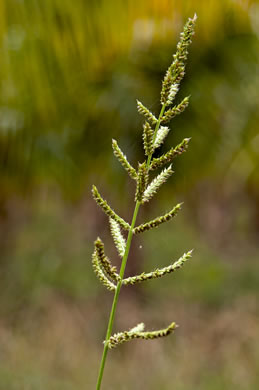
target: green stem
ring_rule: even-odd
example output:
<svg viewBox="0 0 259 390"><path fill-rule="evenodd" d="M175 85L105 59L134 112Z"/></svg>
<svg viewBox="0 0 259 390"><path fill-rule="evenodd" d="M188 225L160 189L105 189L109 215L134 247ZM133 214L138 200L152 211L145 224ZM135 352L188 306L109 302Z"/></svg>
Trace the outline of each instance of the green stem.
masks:
<svg viewBox="0 0 259 390"><path fill-rule="evenodd" d="M128 257L131 245L132 238L133 236L133 232L135 225L139 209L141 202L137 201L135 207L133 215L132 220L131 226L128 234L126 246L124 255L122 261L120 271L120 276L121 280L117 284L110 314L106 336L103 351L99 372L97 383L96 390L100 390L102 382L103 374L108 351L108 345L107 341L110 339L111 335L117 306L119 295L121 288ZM164 104L161 109L154 133L153 143L156 137L166 105ZM147 170L149 167L152 159L152 155L149 155L147 162Z"/></svg>
<svg viewBox="0 0 259 390"><path fill-rule="evenodd" d="M130 248L133 234L133 230L135 226L136 221L139 209L141 203L137 200L135 207L132 220L131 226L128 235L125 251L122 261L120 271L120 276L121 280L118 283L115 292L113 302L109 319L106 337L103 352L99 373L96 389L97 390L101 389L101 384L107 355L108 351L108 344L107 342L111 336L117 304L120 291L122 284L122 279L123 279L127 261Z"/></svg>

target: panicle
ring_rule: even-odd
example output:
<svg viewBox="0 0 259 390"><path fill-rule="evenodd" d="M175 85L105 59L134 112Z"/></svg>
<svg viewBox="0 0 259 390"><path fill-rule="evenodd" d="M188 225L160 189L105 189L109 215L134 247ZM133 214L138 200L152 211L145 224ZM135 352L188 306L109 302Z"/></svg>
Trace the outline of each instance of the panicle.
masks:
<svg viewBox="0 0 259 390"><path fill-rule="evenodd" d="M165 267L156 269L150 272L146 272L123 279L129 252L131 246L132 234L137 234L147 231L173 219L181 209L182 203L177 204L171 211L148 222L135 226L140 203L148 202L173 173L172 165L166 166L149 184L149 172L161 168L167 164L171 164L173 159L187 150L190 138L186 138L180 143L159 157L153 157L154 151L162 145L169 132L169 127L163 126L176 116L183 112L189 103L189 97L185 97L178 105L174 103L176 96L185 73L185 66L197 16L188 19L180 36L176 52L173 57L173 62L169 67L162 82L161 99L162 107L158 118L137 99L137 111L145 117L145 121L143 129L143 144L146 157L146 161L138 164L138 169L134 168L120 148L116 140L112 140L113 153L131 178L136 181L135 199L136 203L131 226L112 209L105 199L103 199L95 186L92 187L92 193L95 200L109 218L111 234L122 262L119 274L109 259L105 254L104 245L101 239L97 238L94 244L94 252L92 256L92 263L94 271L99 279L106 288L115 292L107 333L99 377L97 384L101 383L107 348L113 348L133 339L142 339L146 340L159 338L169 335L176 329L177 325L173 322L166 328L153 331L144 331L145 327L143 322L129 330L117 333L110 337L118 299L118 295L122 286L132 285L149 280L159 278L174 272L178 269L182 268L185 263L192 255L192 250L185 253L176 261ZM129 230L127 243L120 229Z"/></svg>

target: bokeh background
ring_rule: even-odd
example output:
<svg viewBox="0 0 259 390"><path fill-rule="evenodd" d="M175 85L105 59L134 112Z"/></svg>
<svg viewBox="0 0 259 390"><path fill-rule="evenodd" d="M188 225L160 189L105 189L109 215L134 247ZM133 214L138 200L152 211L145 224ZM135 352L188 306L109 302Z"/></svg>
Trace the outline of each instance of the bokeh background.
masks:
<svg viewBox="0 0 259 390"><path fill-rule="evenodd" d="M204 1L148 0L94 0L0 0L0 390L57 390L94 389L112 296L98 283L91 269L92 242L99 234L105 242L107 253L119 264L108 230L106 218L91 199L90 184L95 183L103 195L126 218L131 219L134 188L111 153L111 139L115 137L132 162L143 159L141 137L143 120L136 111L136 97L157 113L162 77L171 61L183 23L196 12L198 20L184 80L178 99L191 94L191 104L184 114L174 119L165 149L186 137L192 137L189 151L175 161L173 177L151 204L142 209L139 222L169 210L176 202L185 201L183 211L173 222L135 238L127 269L128 275L166 265L190 248L195 248L193 259L178 274L122 290L115 328L123 331L144 320L148 329L164 327L174 319L180 326L175 335L163 340L150 342L134 341L110 353L104 377L104 389L219 390L255 390L259 388L259 148L259 3L252 0L208 0Z"/></svg>

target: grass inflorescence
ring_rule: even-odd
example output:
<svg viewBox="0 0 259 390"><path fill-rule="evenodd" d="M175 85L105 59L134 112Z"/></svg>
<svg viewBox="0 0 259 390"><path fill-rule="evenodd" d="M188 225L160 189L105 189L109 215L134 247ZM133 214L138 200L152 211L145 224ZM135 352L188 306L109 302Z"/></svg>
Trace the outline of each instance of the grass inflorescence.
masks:
<svg viewBox="0 0 259 390"><path fill-rule="evenodd" d="M132 220L130 224L117 214L111 207L106 200L104 200L95 186L91 189L96 202L109 218L111 234L122 262L119 273L105 253L104 245L101 239L97 238L92 259L93 268L100 281L106 288L115 293L110 314L96 389L100 390L108 349L114 348L123 343L137 338L147 340L163 337L169 335L176 329L177 325L173 322L163 329L152 331L144 331L144 324L140 323L130 330L117 333L112 336L112 332L119 295L122 286L131 285L152 279L160 278L181 268L191 256L192 250L186 253L176 261L164 268L158 268L153 271L124 279L124 274L133 236L157 227L161 224L169 221L175 217L181 208L181 203L174 206L172 210L148 222L135 226L140 206L150 201L160 188L170 177L173 173L172 164L173 159L187 150L191 138L185 138L177 146L173 147L159 157L153 158L153 154L164 142L169 132L169 128L163 125L168 123L177 115L181 114L187 107L189 103L189 97L185 97L179 104L173 105L185 72L185 66L188 54L188 50L194 31L196 16L188 19L181 34L176 53L173 57L173 62L169 67L162 82L161 99L161 111L157 118L144 104L137 100L137 108L139 113L144 116L145 120L143 127L143 144L146 160L138 163L138 168L134 168L118 145L116 140L112 140L112 147L115 156L128 174L136 182L135 205ZM149 178L150 171L164 168L151 182ZM121 229L127 232L127 238L125 238Z"/></svg>

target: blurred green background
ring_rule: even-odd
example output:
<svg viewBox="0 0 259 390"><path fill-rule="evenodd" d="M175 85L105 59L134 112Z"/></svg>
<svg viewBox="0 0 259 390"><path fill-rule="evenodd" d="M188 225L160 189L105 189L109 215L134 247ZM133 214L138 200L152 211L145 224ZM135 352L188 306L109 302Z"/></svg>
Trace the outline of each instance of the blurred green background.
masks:
<svg viewBox="0 0 259 390"><path fill-rule="evenodd" d="M186 112L171 122L171 130L165 149L186 137L192 137L189 151L175 161L173 177L153 202L142 210L139 220L146 220L170 209L176 202L185 201L183 211L174 221L135 239L127 270L128 275L168 264L187 250L195 248L194 257L183 270L166 278L123 290L117 314L116 330L127 329L144 320L148 329L164 327L174 319L180 326L175 335L165 340L150 342L132 342L109 354L103 389L220 390L257 390L259 386L259 237L259 3L254 0L208 0L204 1L134 0L75 0L0 0L0 307L0 390L69 390L94 388L112 296L97 281L91 269L92 242L98 234L104 239L108 254L118 263L104 215L95 205L90 194L91 183L95 183L103 195L126 218L130 219L133 207L133 187L112 154L111 139L116 138L132 163L143 159L141 137L143 119L136 112L137 97L154 112L158 111L161 80L171 61L183 23L196 12L198 16L196 33L191 48L186 75L178 99L191 94L191 104Z"/></svg>

